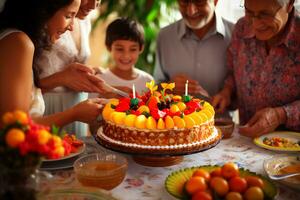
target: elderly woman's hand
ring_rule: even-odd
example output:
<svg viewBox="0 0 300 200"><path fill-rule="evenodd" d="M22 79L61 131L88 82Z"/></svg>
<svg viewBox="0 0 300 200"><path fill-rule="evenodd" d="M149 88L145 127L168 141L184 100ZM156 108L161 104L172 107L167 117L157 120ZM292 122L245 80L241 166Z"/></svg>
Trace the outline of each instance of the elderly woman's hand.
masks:
<svg viewBox="0 0 300 200"><path fill-rule="evenodd" d="M239 129L240 134L244 135L245 136L253 138L273 131L280 125L286 122L286 114L283 108L282 107L278 107L276 108L265 108L256 112L254 116L251 118L247 124Z"/></svg>
<svg viewBox="0 0 300 200"><path fill-rule="evenodd" d="M211 101L212 105L217 113L223 113L228 106L230 105L231 101L231 93L230 89L226 88L224 88L224 89L214 96L213 96Z"/></svg>
<svg viewBox="0 0 300 200"><path fill-rule="evenodd" d="M170 79L175 83L175 93L180 94L184 94L185 90L185 85L187 80L189 81L188 84L188 93L194 95L201 94L205 96L209 97L209 95L207 91L203 88L200 85L198 81L194 80L187 76L183 74L179 74L174 76Z"/></svg>
<svg viewBox="0 0 300 200"><path fill-rule="evenodd" d="M64 86L76 91L80 92L81 91L88 92L92 92L103 93L104 91L101 86L104 81L102 79L95 75L95 71L85 65L78 63L71 63L65 70L61 72L62 81Z"/></svg>

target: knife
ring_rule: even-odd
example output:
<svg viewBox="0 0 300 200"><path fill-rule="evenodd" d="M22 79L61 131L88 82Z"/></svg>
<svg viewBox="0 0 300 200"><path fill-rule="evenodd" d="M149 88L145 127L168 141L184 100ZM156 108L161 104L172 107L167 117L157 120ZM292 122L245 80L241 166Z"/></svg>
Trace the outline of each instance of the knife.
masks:
<svg viewBox="0 0 300 200"><path fill-rule="evenodd" d="M103 89L107 91L107 92L111 92L119 95L123 97L129 97L129 94L118 89L106 83L103 83Z"/></svg>
<svg viewBox="0 0 300 200"><path fill-rule="evenodd" d="M194 95L195 97L203 100L209 102L211 101L211 97L209 96L204 95L200 93Z"/></svg>

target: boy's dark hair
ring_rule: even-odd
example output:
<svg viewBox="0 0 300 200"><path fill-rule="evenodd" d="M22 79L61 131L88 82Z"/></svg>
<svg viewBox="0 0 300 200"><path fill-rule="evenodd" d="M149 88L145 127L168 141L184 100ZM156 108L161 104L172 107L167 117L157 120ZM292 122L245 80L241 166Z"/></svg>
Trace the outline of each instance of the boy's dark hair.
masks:
<svg viewBox="0 0 300 200"><path fill-rule="evenodd" d="M144 32L143 27L134 20L131 20L127 18L118 18L109 24L106 31L106 37L105 42L106 46L110 49L111 47L113 42L117 40L128 40L132 41L140 43L139 44L140 50L142 50L144 43Z"/></svg>

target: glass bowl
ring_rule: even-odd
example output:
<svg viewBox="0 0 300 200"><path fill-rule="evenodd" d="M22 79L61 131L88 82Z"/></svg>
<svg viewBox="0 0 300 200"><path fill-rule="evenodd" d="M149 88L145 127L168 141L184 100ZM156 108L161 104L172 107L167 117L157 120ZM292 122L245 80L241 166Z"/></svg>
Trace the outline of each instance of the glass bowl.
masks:
<svg viewBox="0 0 300 200"><path fill-rule="evenodd" d="M122 156L117 154L107 153L93 153L95 154L90 154L82 157L76 160L73 166L77 179L81 184L85 186L89 186L98 187L103 189L110 190L116 187L122 182L125 177L128 166L128 163L126 158Z"/></svg>
<svg viewBox="0 0 300 200"><path fill-rule="evenodd" d="M234 123L231 119L225 118L220 118L215 120L215 126L221 130L223 137L223 139L226 139L231 137L234 129Z"/></svg>

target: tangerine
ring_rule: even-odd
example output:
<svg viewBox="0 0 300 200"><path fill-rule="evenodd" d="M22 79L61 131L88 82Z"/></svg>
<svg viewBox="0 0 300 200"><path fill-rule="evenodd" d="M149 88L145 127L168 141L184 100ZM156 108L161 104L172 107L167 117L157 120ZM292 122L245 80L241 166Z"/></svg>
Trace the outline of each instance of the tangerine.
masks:
<svg viewBox="0 0 300 200"><path fill-rule="evenodd" d="M4 114L2 118L2 120L5 125L7 125L11 124L15 122L14 114L10 112L8 112Z"/></svg>
<svg viewBox="0 0 300 200"><path fill-rule="evenodd" d="M199 191L205 191L207 188L207 186L204 178L199 176L194 176L196 177L192 177L186 182L185 187L185 188L188 193L188 194L192 195Z"/></svg>
<svg viewBox="0 0 300 200"><path fill-rule="evenodd" d="M209 172L203 169L197 169L193 174L192 176L195 177L193 176L198 176L202 177L208 182L210 180L210 176Z"/></svg>
<svg viewBox="0 0 300 200"><path fill-rule="evenodd" d="M239 171L238 167L235 163L231 162L227 162L229 163L225 163L222 168L222 176L227 179L229 179L235 176L238 176L239 175Z"/></svg>
<svg viewBox="0 0 300 200"><path fill-rule="evenodd" d="M14 128L12 129L10 129L7 133L5 138L7 145L14 148L18 146L23 142L25 141L25 134L22 130Z"/></svg>
<svg viewBox="0 0 300 200"><path fill-rule="evenodd" d="M213 199L211 195L212 194L207 193L209 192L201 191L196 192L192 197L192 200L211 200Z"/></svg>
<svg viewBox="0 0 300 200"><path fill-rule="evenodd" d="M13 113L14 117L15 120L22 124L27 124L28 122L28 117L26 113L22 111L18 110Z"/></svg>

